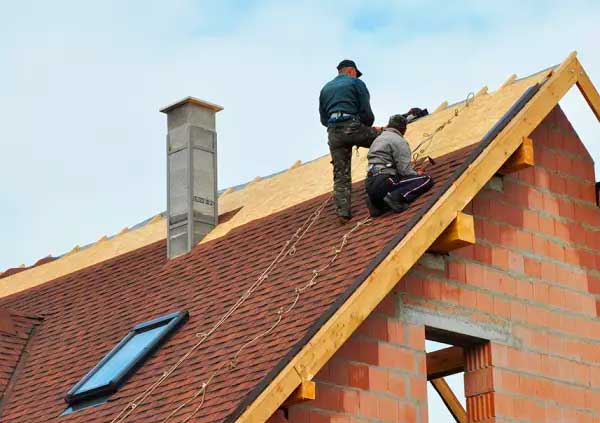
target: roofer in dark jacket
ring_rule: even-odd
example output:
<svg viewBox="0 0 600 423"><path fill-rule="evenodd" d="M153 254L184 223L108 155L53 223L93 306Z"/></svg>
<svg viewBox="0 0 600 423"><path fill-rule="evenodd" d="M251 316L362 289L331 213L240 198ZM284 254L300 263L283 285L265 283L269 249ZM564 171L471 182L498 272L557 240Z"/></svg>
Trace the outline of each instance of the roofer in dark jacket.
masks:
<svg viewBox="0 0 600 423"><path fill-rule="evenodd" d="M433 186L433 179L424 173L415 171L411 163L411 149L404 136L407 126L407 119L402 115L395 115L390 118L388 125L372 144L368 153L368 171L365 185L367 193L367 206L372 217L376 217L389 209L398 213L407 209L410 203Z"/></svg>
<svg viewBox="0 0 600 423"><path fill-rule="evenodd" d="M370 94L364 82L359 79L362 74L352 60L343 60L337 67L339 74L321 89L319 101L320 122L327 127L328 135L328 140L333 166L334 186L333 195L340 223L346 223L351 217L351 159L352 147L356 146L368 148L382 129L373 127L374 118L370 105Z"/></svg>

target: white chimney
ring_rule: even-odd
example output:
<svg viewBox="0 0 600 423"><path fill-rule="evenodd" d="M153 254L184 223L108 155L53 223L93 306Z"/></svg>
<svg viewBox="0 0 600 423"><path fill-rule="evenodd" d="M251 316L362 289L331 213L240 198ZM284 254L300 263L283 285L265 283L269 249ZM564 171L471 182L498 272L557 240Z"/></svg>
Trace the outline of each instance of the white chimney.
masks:
<svg viewBox="0 0 600 423"><path fill-rule="evenodd" d="M223 107L192 97L188 97L160 110L167 115L168 134L167 141L167 214L168 221L167 252L169 259L188 252L218 223L217 163L217 135L215 129L215 115Z"/></svg>

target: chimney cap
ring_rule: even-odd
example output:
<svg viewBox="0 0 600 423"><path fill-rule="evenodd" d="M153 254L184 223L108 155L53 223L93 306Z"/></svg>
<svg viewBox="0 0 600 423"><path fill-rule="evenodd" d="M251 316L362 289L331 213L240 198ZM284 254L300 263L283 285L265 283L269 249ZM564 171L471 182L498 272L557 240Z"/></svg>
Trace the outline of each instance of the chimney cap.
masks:
<svg viewBox="0 0 600 423"><path fill-rule="evenodd" d="M189 103L191 104L217 112L223 110L223 107L213 103L209 102L190 96L188 96L174 103L164 107L159 111L163 113L168 113L174 109Z"/></svg>

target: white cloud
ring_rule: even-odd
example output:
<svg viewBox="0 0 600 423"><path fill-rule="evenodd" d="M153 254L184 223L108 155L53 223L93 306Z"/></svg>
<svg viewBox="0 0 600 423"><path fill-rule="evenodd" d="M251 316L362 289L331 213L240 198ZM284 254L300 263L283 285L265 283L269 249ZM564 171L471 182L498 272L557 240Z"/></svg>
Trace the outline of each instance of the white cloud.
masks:
<svg viewBox="0 0 600 423"><path fill-rule="evenodd" d="M0 268L31 262L49 253L60 253L118 230L165 209L164 140L166 119L158 111L159 107L190 94L225 106L218 118L221 187L233 185L286 168L297 159L309 160L327 152L325 132L318 122L317 99L320 86L334 75L336 62L345 57L355 58L363 69L379 125L391 114L415 105L433 108L443 100L457 101L486 84L493 90L512 72L524 75L561 61L571 50L577 49L593 80L600 81L600 58L597 54L599 5L591 2L580 8L562 4L553 8L470 5L471 9L444 8L433 2L378 2L373 6L353 0L342 9L337 2L256 2L238 10L232 2L177 2L24 2L4 4L0 20L5 35L0 42L1 113L3 117L0 165L3 233L0 258ZM600 138L597 123L583 116L570 96L564 103L575 127L597 157ZM359 32L355 24L365 10L390 11L379 29L376 19ZM465 24L448 25L450 20Z"/></svg>

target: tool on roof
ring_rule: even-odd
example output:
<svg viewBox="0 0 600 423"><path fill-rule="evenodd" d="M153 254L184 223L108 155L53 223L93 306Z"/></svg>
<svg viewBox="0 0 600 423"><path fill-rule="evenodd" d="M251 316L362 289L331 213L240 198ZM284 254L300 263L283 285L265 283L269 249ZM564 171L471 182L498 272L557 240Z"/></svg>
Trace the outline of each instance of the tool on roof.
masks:
<svg viewBox="0 0 600 423"><path fill-rule="evenodd" d="M406 118L408 124L420 118L428 115L429 113L427 109L428 108L423 109L415 107L413 107L406 113L401 115Z"/></svg>
<svg viewBox="0 0 600 423"><path fill-rule="evenodd" d="M471 105L476 95L471 91L467 96L464 102L464 106L461 108L455 108L454 113L450 118L437 127L433 133L423 133L424 139L414 148L413 159L413 167L416 169L423 165L436 164L433 160L425 154L430 148L433 142L435 135L442 130L449 124L467 108Z"/></svg>

